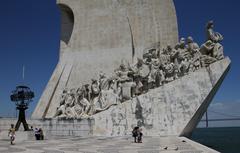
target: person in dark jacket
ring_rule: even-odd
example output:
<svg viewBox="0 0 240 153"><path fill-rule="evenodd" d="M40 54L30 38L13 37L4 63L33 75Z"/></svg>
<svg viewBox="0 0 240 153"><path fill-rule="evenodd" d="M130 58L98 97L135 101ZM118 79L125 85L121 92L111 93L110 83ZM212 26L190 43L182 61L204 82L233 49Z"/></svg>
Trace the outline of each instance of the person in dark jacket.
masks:
<svg viewBox="0 0 240 153"><path fill-rule="evenodd" d="M139 127L134 127L133 132L132 130L132 135L134 138L134 142L137 143L137 138L138 134L137 130L138 132Z"/></svg>
<svg viewBox="0 0 240 153"><path fill-rule="evenodd" d="M142 143L142 138L143 134L142 133L142 129L140 128L138 128L137 133L137 141L138 143Z"/></svg>

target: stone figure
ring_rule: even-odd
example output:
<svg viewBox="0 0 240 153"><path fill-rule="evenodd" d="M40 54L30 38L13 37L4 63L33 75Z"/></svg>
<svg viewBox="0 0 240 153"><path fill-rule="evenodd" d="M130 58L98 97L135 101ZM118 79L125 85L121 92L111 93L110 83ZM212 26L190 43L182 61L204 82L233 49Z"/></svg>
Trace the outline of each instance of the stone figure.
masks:
<svg viewBox="0 0 240 153"><path fill-rule="evenodd" d="M70 107L74 105L74 99L75 101L74 96L74 89L69 90L67 92L66 101L66 105L70 106Z"/></svg>
<svg viewBox="0 0 240 153"><path fill-rule="evenodd" d="M122 63L118 69L116 70L115 71L116 76L118 93L120 101L122 101L129 100L131 97L132 90L133 86L136 86L133 83L133 78L130 77L131 72L132 73L130 69L130 66L125 65L127 64Z"/></svg>
<svg viewBox="0 0 240 153"><path fill-rule="evenodd" d="M202 56L199 50L194 50L193 53L191 61L194 69L193 70L193 71L197 70L201 67L202 63L201 65L202 60L201 62L201 56Z"/></svg>
<svg viewBox="0 0 240 153"><path fill-rule="evenodd" d="M117 77L118 82L124 83L123 82L131 81L131 78L127 75L129 74L129 70L125 64L123 62L116 71L115 69L115 73Z"/></svg>
<svg viewBox="0 0 240 153"><path fill-rule="evenodd" d="M112 105L116 105L127 100L145 93L150 89L158 87L166 83L173 81L179 77L186 75L197 70L202 67L205 67L216 61L224 58L223 47L219 42L223 40L223 36L213 30L213 22L209 21L206 28L207 34L207 41L199 47L199 46L190 35L187 39L181 38L179 42L173 47L167 44L166 48L160 48L160 42L157 43L150 48L145 49L143 56L144 59L138 58L136 63L132 65L123 63L113 72L115 72L113 76L107 77L105 73L100 72L98 80L92 79L92 83L81 86L81 88L73 89L68 90L64 89L60 98L60 102L54 117L63 118L77 118L88 117L102 111L109 109ZM143 106L139 103L136 108L137 109L136 113L139 124L145 124L151 127L152 123L151 110L152 108L148 106ZM114 118L116 114L113 114L113 118L114 125L119 126L119 120ZM117 117L122 116L121 112Z"/></svg>
<svg viewBox="0 0 240 153"><path fill-rule="evenodd" d="M160 65L164 65L162 64L167 63L171 61L170 52L171 52L170 49L172 48L169 47L165 48L167 49L163 48L162 52L159 56Z"/></svg>
<svg viewBox="0 0 240 153"><path fill-rule="evenodd" d="M112 92L117 94L117 83L116 79L111 78L110 80L109 78L109 82L107 83L109 83L108 87L110 87L107 89L112 91Z"/></svg>
<svg viewBox="0 0 240 153"><path fill-rule="evenodd" d="M65 104L66 102L65 106L66 104L66 109L65 113L67 118L75 118L76 115L74 109L75 99L74 95L75 97L75 93L74 89L70 89L72 90L68 90L67 93L66 99Z"/></svg>
<svg viewBox="0 0 240 153"><path fill-rule="evenodd" d="M66 110L66 107L65 102L67 94L67 91L65 90L64 89L60 99L60 106L56 108L58 109L57 110L54 116L54 117L58 117L56 116L61 117L66 117L66 112L65 114Z"/></svg>
<svg viewBox="0 0 240 153"><path fill-rule="evenodd" d="M91 106L89 101L85 98L84 97L84 88L78 88L77 92L76 93L76 104L78 104L78 107L76 108L80 109L81 106L82 109L81 114L78 114L79 117L79 115L84 116L88 116L90 110L90 106ZM79 110L78 110L79 112L81 111Z"/></svg>
<svg viewBox="0 0 240 153"><path fill-rule="evenodd" d="M199 50L199 45L195 42L194 41L192 37L190 35L187 39L187 41L186 48L189 53L189 54L193 55L193 53Z"/></svg>
<svg viewBox="0 0 240 153"><path fill-rule="evenodd" d="M143 92L143 85L141 81L140 77L139 77L135 79L136 86L135 87L133 90L134 90L133 93L134 93L133 96L137 95L141 95Z"/></svg>
<svg viewBox="0 0 240 153"><path fill-rule="evenodd" d="M213 28L214 28L214 24L213 21L209 21L207 24L206 29L207 36L207 40L210 40L214 43L218 43L223 40L223 36L219 33L214 31Z"/></svg>
<svg viewBox="0 0 240 153"><path fill-rule="evenodd" d="M162 67L165 74L165 80L166 82L170 82L173 81L173 80L178 78L177 73L178 72L175 65L173 64L175 63L168 62L166 63L164 63Z"/></svg>
<svg viewBox="0 0 240 153"><path fill-rule="evenodd" d="M159 54L158 56L159 52L158 54L159 50L158 49L158 52L156 48L151 48L153 49L148 50L148 52L143 55L143 60L146 65L150 65L154 59L158 59L158 58Z"/></svg>
<svg viewBox="0 0 240 153"><path fill-rule="evenodd" d="M160 42L158 42L154 44L149 48L146 49L142 52L144 52L143 57L143 59L144 63L148 65L151 64L152 60L157 59L159 58L160 52Z"/></svg>
<svg viewBox="0 0 240 153"><path fill-rule="evenodd" d="M147 52L149 53L146 53L143 57L143 63L147 64L145 65L150 65L152 61L152 57L151 53Z"/></svg>
<svg viewBox="0 0 240 153"><path fill-rule="evenodd" d="M71 118L75 116L75 114L73 110L74 102L74 96L73 94L74 90L67 90L69 91L64 90L62 95L61 98L60 105L57 109L55 116L55 117L64 118Z"/></svg>
<svg viewBox="0 0 240 153"><path fill-rule="evenodd" d="M57 107L57 110L54 116L55 117L60 117L58 118L66 117L66 113L64 112L66 112L66 108L65 103L61 103L59 107Z"/></svg>
<svg viewBox="0 0 240 153"><path fill-rule="evenodd" d="M98 97L98 96L100 92L99 82L97 80L93 79L92 78L91 89L91 98L92 100L97 97Z"/></svg>
<svg viewBox="0 0 240 153"><path fill-rule="evenodd" d="M73 117L79 119L82 118L85 114L83 108L78 101L74 106L74 108L73 106L74 110L75 116Z"/></svg>
<svg viewBox="0 0 240 153"><path fill-rule="evenodd" d="M199 50L200 50L199 45L195 42L194 41L192 37L190 35L187 39L187 43L186 48L191 55L190 64L190 71L194 71L200 68L201 66L201 54Z"/></svg>
<svg viewBox="0 0 240 153"><path fill-rule="evenodd" d="M112 105L116 105L119 104L120 100L119 96L118 95L113 88L108 89L110 90L105 90L101 91L98 97L94 99L93 104L93 114L106 110L112 106Z"/></svg>
<svg viewBox="0 0 240 153"><path fill-rule="evenodd" d="M186 45L185 38L181 38L179 42L179 48L178 48L180 56L182 59L186 59L186 58L190 59L191 58L191 54L190 53L187 49Z"/></svg>
<svg viewBox="0 0 240 153"><path fill-rule="evenodd" d="M180 58L179 43L177 43L175 47L174 46L174 50L173 48L170 55L171 62L172 62L176 65L178 66L181 60Z"/></svg>
<svg viewBox="0 0 240 153"><path fill-rule="evenodd" d="M61 95L60 100L60 104L63 103L65 103L66 98L67 94L67 89L64 89Z"/></svg>
<svg viewBox="0 0 240 153"><path fill-rule="evenodd" d="M219 43L214 43L210 40L208 40L208 41L204 43L201 47L200 51L203 55L207 55L216 59L216 60L220 60L224 58L223 50L223 46Z"/></svg>
<svg viewBox="0 0 240 153"><path fill-rule="evenodd" d="M160 59L156 59L152 62L151 66L150 70L151 69L149 77L149 85L150 83L152 87L158 87L163 84L164 80L165 82L165 77L163 73L162 69L160 69L160 65L161 67L159 60Z"/></svg>
<svg viewBox="0 0 240 153"><path fill-rule="evenodd" d="M107 78L105 73L101 72L100 71L99 78L99 84L100 90L107 90L109 87L109 82L108 78Z"/></svg>
<svg viewBox="0 0 240 153"><path fill-rule="evenodd" d="M173 50L172 48L171 59L172 63L174 63L177 75L178 77L180 74L180 64L184 59L184 57L180 54L182 50L180 47L180 43L177 43L174 48Z"/></svg>
<svg viewBox="0 0 240 153"><path fill-rule="evenodd" d="M190 63L188 58L184 58L184 60L182 60L179 67L181 75L187 75L189 71L189 69Z"/></svg>
<svg viewBox="0 0 240 153"><path fill-rule="evenodd" d="M153 59L157 59L158 58L158 54L156 49L151 49L153 50L149 50L150 55L151 53L151 58Z"/></svg>
<svg viewBox="0 0 240 153"><path fill-rule="evenodd" d="M137 83L136 87L137 86L138 89L141 86L141 87L140 91L141 89L143 93L144 92L148 90L148 77L150 73L150 69L148 65L146 65L142 59L138 58L137 63L133 66L132 70L134 74L134 81L135 79ZM140 86L138 86L139 84Z"/></svg>
<svg viewBox="0 0 240 153"><path fill-rule="evenodd" d="M83 87L84 93L84 98L86 98L89 102L91 99L91 92L90 85L89 84L85 84Z"/></svg>
<svg viewBox="0 0 240 153"><path fill-rule="evenodd" d="M85 91L84 90L84 85L82 88L78 88L75 92L75 89L67 90L69 91L64 90L61 96L60 102L60 106L58 107L54 117L63 118L80 118L87 115L89 112L90 108L90 104L88 100L84 98Z"/></svg>
<svg viewBox="0 0 240 153"><path fill-rule="evenodd" d="M136 88L136 83L132 81L130 82L126 82L121 84L121 102L131 99L135 94L134 92L135 92L134 88Z"/></svg>
<svg viewBox="0 0 240 153"><path fill-rule="evenodd" d="M76 118L76 116L74 106L67 106L66 111L66 117L67 119Z"/></svg>
<svg viewBox="0 0 240 153"><path fill-rule="evenodd" d="M224 58L223 50L223 46L219 43L223 40L223 36L219 33L218 32L214 32L213 27L214 26L213 21L209 21L207 24L206 29L207 37L207 41L201 46L200 51L204 56L202 58L202 62L204 66L207 66L212 63L216 61Z"/></svg>

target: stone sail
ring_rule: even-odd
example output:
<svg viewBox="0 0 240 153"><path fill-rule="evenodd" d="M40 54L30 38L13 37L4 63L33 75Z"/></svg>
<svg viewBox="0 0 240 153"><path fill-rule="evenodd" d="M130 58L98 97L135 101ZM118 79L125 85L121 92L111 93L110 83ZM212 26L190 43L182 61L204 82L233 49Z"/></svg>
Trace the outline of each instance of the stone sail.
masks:
<svg viewBox="0 0 240 153"><path fill-rule="evenodd" d="M129 135L134 126L143 127L144 135L153 136L167 136L171 135L190 136L192 132L202 117L223 80L229 69L231 61L228 57L224 57L223 46L219 43L224 39L221 34L213 31L213 21L209 21L206 28L209 39L199 47L190 35L186 40L182 37L177 44L178 37L176 15L173 0L107 0L103 1L85 0L57 0L61 11L62 19L61 46L59 62L32 116L35 119L57 119L69 121L68 119L81 119L86 118L92 121L88 126L94 129L90 132L94 135L106 136Z"/></svg>
<svg viewBox="0 0 240 153"><path fill-rule="evenodd" d="M163 47L176 44L178 40L178 32L176 14L174 4L172 0L106 0L57 0L57 3L61 11L61 35L60 58L58 63L39 101L35 110L32 115L32 118L36 119L43 118L52 118L59 104L62 91L66 88L73 88L91 81L91 79L96 79L97 75L100 71L104 71L106 74L110 74L122 61L133 61L138 57L142 56L144 48L151 46L157 42Z"/></svg>

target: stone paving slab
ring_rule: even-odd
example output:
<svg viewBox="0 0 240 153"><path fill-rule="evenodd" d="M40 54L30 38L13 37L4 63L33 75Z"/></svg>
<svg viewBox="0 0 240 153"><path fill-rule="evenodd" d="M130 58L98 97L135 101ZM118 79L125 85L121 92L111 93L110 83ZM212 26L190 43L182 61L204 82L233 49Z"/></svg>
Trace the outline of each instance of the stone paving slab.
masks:
<svg viewBox="0 0 240 153"><path fill-rule="evenodd" d="M15 145L10 145L9 141L5 139L0 139L0 152L3 153L218 153L213 150L201 145L186 138L182 137L143 137L143 143L134 143L133 138L129 136L130 137L90 137L86 138L78 137L70 138L72 137L58 138L54 138L56 139L38 141L34 140L20 141L16 141Z"/></svg>

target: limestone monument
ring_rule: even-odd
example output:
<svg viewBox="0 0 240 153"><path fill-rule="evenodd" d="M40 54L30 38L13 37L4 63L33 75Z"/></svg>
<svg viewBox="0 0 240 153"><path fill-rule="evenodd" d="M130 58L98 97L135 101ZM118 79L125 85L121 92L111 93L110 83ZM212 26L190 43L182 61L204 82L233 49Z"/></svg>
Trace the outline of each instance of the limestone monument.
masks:
<svg viewBox="0 0 240 153"><path fill-rule="evenodd" d="M223 37L220 33L214 31L214 21L209 21L206 26L206 42L199 47L192 37L182 38L178 41L178 32L175 8L172 0L97 0L58 0L57 3L61 11L61 41L59 61L35 110L32 115L33 119L79 120L86 118L94 120L91 124L93 135L106 136L128 135L134 126L142 127L145 135L154 135L167 136L172 135L189 136L199 122L224 78L230 66L230 59L224 56L222 43Z"/></svg>

